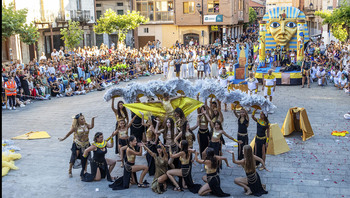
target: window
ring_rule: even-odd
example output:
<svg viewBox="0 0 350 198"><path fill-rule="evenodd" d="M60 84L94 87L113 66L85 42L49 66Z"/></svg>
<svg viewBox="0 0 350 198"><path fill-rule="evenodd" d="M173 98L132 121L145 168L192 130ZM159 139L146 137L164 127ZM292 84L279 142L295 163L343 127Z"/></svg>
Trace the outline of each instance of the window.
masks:
<svg viewBox="0 0 350 198"><path fill-rule="evenodd" d="M173 21L174 13L174 5L173 0L137 0L136 5L136 11L140 12L140 13L151 21Z"/></svg>
<svg viewBox="0 0 350 198"><path fill-rule="evenodd" d="M242 0L238 0L239 5L238 8L239 11L243 11L244 3L244 1Z"/></svg>
<svg viewBox="0 0 350 198"><path fill-rule="evenodd" d="M183 13L186 14L194 14L195 8L195 3L193 2L184 2L183 5Z"/></svg>
<svg viewBox="0 0 350 198"><path fill-rule="evenodd" d="M144 33L149 33L149 29L148 28L144 28Z"/></svg>
<svg viewBox="0 0 350 198"><path fill-rule="evenodd" d="M96 4L96 7L101 7L101 4Z"/></svg>
<svg viewBox="0 0 350 198"><path fill-rule="evenodd" d="M118 1L117 6L123 6L123 2L119 2Z"/></svg>
<svg viewBox="0 0 350 198"><path fill-rule="evenodd" d="M124 13L124 11L122 10L117 10L117 14L119 15L123 15Z"/></svg>
<svg viewBox="0 0 350 198"><path fill-rule="evenodd" d="M208 1L208 13L219 13L219 0L210 0L212 1Z"/></svg>
<svg viewBox="0 0 350 198"><path fill-rule="evenodd" d="M102 14L101 12L103 12L99 10L97 11L96 12L96 18L99 19L100 19L100 18Z"/></svg>

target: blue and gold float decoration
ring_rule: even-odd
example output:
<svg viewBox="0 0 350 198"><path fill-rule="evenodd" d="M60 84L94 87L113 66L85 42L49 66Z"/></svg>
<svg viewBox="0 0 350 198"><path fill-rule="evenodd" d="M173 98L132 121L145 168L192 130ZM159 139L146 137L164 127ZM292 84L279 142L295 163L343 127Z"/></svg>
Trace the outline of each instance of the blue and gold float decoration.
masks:
<svg viewBox="0 0 350 198"><path fill-rule="evenodd" d="M259 22L259 66L256 72L256 78L261 79L266 72L270 69L272 65L266 56L266 51L275 49L280 47L281 50L290 51L296 51L297 64L301 66L301 63L304 59L304 44L309 41L309 37L308 28L305 19L306 18L304 13L298 9L294 7L276 7L271 9L264 15L263 20ZM300 71L295 71L283 73L283 74L279 72L280 67L277 67L274 74L277 79L277 84L298 84L301 80L301 76ZM282 76L285 76L285 83L281 81Z"/></svg>

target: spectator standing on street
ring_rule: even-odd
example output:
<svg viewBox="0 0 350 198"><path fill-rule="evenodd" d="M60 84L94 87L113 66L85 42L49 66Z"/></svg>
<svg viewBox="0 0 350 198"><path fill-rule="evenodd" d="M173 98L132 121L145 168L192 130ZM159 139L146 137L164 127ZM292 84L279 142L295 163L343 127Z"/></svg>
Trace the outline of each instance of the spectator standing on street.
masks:
<svg viewBox="0 0 350 198"><path fill-rule="evenodd" d="M8 80L9 81L5 82L5 90L7 98L9 102L10 108L8 108L13 110L17 109L15 107L16 102L15 104L15 98L17 94L17 86L15 81L14 81L12 76L9 76Z"/></svg>

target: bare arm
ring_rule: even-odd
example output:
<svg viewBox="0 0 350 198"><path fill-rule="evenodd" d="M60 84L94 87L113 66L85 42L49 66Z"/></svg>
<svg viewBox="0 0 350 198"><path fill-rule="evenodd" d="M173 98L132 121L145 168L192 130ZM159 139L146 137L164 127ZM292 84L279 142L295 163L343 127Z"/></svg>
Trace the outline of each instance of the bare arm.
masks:
<svg viewBox="0 0 350 198"><path fill-rule="evenodd" d="M148 148L146 148L148 147L144 145L144 144L142 144L143 148L154 158L156 158L156 154L153 152Z"/></svg>
<svg viewBox="0 0 350 198"><path fill-rule="evenodd" d="M171 159L172 158L177 158L186 153L183 152L185 151L178 152L180 153L172 154L171 149L169 149Z"/></svg>
<svg viewBox="0 0 350 198"><path fill-rule="evenodd" d="M260 162L265 170L268 171L269 171L266 167L265 162L259 157L255 155L253 155L253 156L255 160Z"/></svg>
<svg viewBox="0 0 350 198"><path fill-rule="evenodd" d="M226 157L218 156L215 155L216 159L219 160L225 161L225 162L227 166L227 167L231 167L230 166Z"/></svg>
<svg viewBox="0 0 350 198"><path fill-rule="evenodd" d="M106 147L109 148L113 148L113 145L115 144L108 142L107 143Z"/></svg>
<svg viewBox="0 0 350 198"><path fill-rule="evenodd" d="M222 134L223 134L230 139L238 143L239 141L234 138L226 133L226 132L222 130Z"/></svg>
<svg viewBox="0 0 350 198"><path fill-rule="evenodd" d="M134 150L128 148L127 151L127 153L133 155L142 156L142 147L140 147L140 151L138 152Z"/></svg>
<svg viewBox="0 0 350 198"><path fill-rule="evenodd" d="M203 164L204 162L204 160L198 159L198 152L195 153L195 158L196 162L200 163L198 164Z"/></svg>
<svg viewBox="0 0 350 198"><path fill-rule="evenodd" d="M89 152L93 151L94 150L98 148L94 145L92 145L86 149L83 154L83 158L84 156L86 158Z"/></svg>
<svg viewBox="0 0 350 198"><path fill-rule="evenodd" d="M227 151L232 154L232 162L238 165L244 166L245 162L245 160L235 160L234 152L232 151Z"/></svg>
<svg viewBox="0 0 350 198"><path fill-rule="evenodd" d="M135 115L132 119L127 126L127 129L131 126L134 120L136 119L137 115L135 113Z"/></svg>
<svg viewBox="0 0 350 198"><path fill-rule="evenodd" d="M258 109L255 109L252 114L252 118L256 123L257 121L257 120L255 116L255 114L257 110Z"/></svg>
<svg viewBox="0 0 350 198"><path fill-rule="evenodd" d="M117 111L117 109L115 109L114 102L115 98L112 98L112 106L111 106L113 111L116 113Z"/></svg>
<svg viewBox="0 0 350 198"><path fill-rule="evenodd" d="M94 116L93 118L92 116L91 125L87 124L88 129L90 129L94 128L94 119L98 116Z"/></svg>
<svg viewBox="0 0 350 198"><path fill-rule="evenodd" d="M178 139L179 141L180 137L181 139L182 133L181 131L176 137L175 140L174 140L177 145L179 145Z"/></svg>
<svg viewBox="0 0 350 198"><path fill-rule="evenodd" d="M57 138L61 141L63 141L67 138L74 132L77 131L75 130L77 129L72 127L70 131L68 132L64 138Z"/></svg>
<svg viewBox="0 0 350 198"><path fill-rule="evenodd" d="M211 127L214 128L214 124L207 113L204 114L209 122Z"/></svg>

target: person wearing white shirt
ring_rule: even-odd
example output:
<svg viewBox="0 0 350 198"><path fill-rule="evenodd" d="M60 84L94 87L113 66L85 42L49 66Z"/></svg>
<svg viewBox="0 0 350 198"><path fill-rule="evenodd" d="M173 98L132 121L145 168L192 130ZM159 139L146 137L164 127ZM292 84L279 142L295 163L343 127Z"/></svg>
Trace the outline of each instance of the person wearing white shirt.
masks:
<svg viewBox="0 0 350 198"><path fill-rule="evenodd" d="M167 78L168 70L168 58L166 53L164 53L162 60L161 58L163 65L163 71L165 79Z"/></svg>
<svg viewBox="0 0 350 198"><path fill-rule="evenodd" d="M333 79L334 85L336 88L339 83L339 80L341 76L341 73L343 72L339 71L339 67L335 67L335 70L332 70L331 73L331 78Z"/></svg>
<svg viewBox="0 0 350 198"><path fill-rule="evenodd" d="M58 61L59 57L59 53L55 50L57 49L53 49L53 52L51 54L51 59L54 60Z"/></svg>
<svg viewBox="0 0 350 198"><path fill-rule="evenodd" d="M345 88L345 87L347 84L347 79L345 75L345 73L341 73L341 76L339 80L338 88L341 89Z"/></svg>
<svg viewBox="0 0 350 198"><path fill-rule="evenodd" d="M211 75L211 71L209 61L210 63L211 58L209 52L206 52L204 64L204 69L205 77L209 77L210 79Z"/></svg>
<svg viewBox="0 0 350 198"><path fill-rule="evenodd" d="M189 53L188 60L188 68L189 78L194 78L194 67L193 63L194 59L192 55L190 54Z"/></svg>
<svg viewBox="0 0 350 198"><path fill-rule="evenodd" d="M52 63L50 63L47 69L48 72L51 76L51 74L55 74L56 71L55 70L54 65L53 67Z"/></svg>
<svg viewBox="0 0 350 198"><path fill-rule="evenodd" d="M197 76L199 80L201 75L201 79L203 78L204 66L204 62L205 58L202 54L202 56L198 55L197 62L198 60L197 72Z"/></svg>
<svg viewBox="0 0 350 198"><path fill-rule="evenodd" d="M45 57L45 52L42 52L42 54L39 59L39 63L41 60L46 61L47 59L46 55Z"/></svg>
<svg viewBox="0 0 350 198"><path fill-rule="evenodd" d="M253 72L249 72L249 78L245 79L244 81L240 82L240 84L246 82L247 82L248 88L248 95L252 95L257 94L258 88L258 80L254 77L254 73Z"/></svg>
<svg viewBox="0 0 350 198"><path fill-rule="evenodd" d="M272 74L273 70L270 69L268 72L268 75L265 75L263 81L263 86L262 88L264 92L264 96L266 99L268 95L271 102L274 94L276 85L276 77Z"/></svg>
<svg viewBox="0 0 350 198"><path fill-rule="evenodd" d="M181 60L182 65L181 68L181 74L182 78L186 79L187 77L187 62L188 62L185 54L183 54Z"/></svg>
<svg viewBox="0 0 350 198"><path fill-rule="evenodd" d="M326 72L323 67L322 65L318 71L317 70L316 76L318 79L318 85L320 86L324 86L325 80Z"/></svg>

